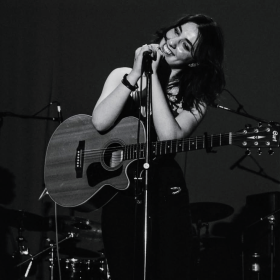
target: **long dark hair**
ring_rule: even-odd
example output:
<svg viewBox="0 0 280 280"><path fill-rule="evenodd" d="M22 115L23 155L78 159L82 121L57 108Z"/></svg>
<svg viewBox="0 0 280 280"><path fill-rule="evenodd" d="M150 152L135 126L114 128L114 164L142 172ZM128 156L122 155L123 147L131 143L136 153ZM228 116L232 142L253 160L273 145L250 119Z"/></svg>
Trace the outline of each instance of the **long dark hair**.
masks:
<svg viewBox="0 0 280 280"><path fill-rule="evenodd" d="M194 107L200 111L199 106L200 104L213 105L221 93L225 85L225 78L222 63L223 65L224 53L224 39L222 31L219 25L211 18L205 15L199 14L187 15L178 20L175 24L165 28L163 28L156 32L156 38L154 42L159 43L169 30L178 26L180 26L188 22L192 22L197 24L199 32L196 48L192 50L193 61L198 66L192 67L186 65L175 78L179 80L178 84L179 88L179 94L181 94L183 99L183 108L187 110L191 111Z"/></svg>

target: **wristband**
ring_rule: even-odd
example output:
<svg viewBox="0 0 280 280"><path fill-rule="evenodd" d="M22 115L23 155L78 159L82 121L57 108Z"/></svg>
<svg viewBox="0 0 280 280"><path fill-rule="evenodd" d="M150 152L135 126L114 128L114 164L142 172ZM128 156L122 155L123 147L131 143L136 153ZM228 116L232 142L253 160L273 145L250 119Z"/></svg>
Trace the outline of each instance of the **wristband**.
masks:
<svg viewBox="0 0 280 280"><path fill-rule="evenodd" d="M122 80L123 85L124 85L129 89L132 91L136 91L134 90L138 89L138 86L136 82L135 86L132 86L129 82L126 77L127 77L128 74L125 74Z"/></svg>

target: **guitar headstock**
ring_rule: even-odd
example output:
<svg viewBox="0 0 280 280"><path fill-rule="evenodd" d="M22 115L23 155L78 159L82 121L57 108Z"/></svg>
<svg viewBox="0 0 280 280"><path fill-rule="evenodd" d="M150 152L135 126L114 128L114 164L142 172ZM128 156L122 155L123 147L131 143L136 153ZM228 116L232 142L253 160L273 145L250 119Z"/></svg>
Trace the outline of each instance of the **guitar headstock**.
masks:
<svg viewBox="0 0 280 280"><path fill-rule="evenodd" d="M268 148L269 150L269 154L273 154L272 148L277 147L279 147L279 135L280 127L275 125L271 125L263 126L261 125L258 127L253 128L248 126L244 129L237 132L238 133L233 133L232 138L232 144L235 145L245 148L249 149L252 148Z"/></svg>

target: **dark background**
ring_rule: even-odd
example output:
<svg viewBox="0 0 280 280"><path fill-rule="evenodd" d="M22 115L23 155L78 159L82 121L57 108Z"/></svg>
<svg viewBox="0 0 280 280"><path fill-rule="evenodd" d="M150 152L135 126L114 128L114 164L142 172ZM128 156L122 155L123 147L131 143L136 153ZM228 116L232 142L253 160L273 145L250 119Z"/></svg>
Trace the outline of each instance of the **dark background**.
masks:
<svg viewBox="0 0 280 280"><path fill-rule="evenodd" d="M275 0L259 1L221 0L209 1L205 0L189 1L176 0L170 1L137 1L51 0L0 0L0 111L2 115L0 133L0 178L1 194L0 198L2 222L1 229L1 268L4 274L10 272L9 264L11 257L17 249L18 227L14 221L20 209L44 218L55 214L54 202L48 197L38 200L44 189L44 159L48 142L59 123L53 121L7 116L6 112L28 116L32 116L53 101L60 102L64 119L77 114L90 114L101 92L105 79L114 68L124 66L132 66L135 48L151 41L153 33L160 27L167 25L186 13L204 13L210 15L221 24L225 35L225 70L228 89L234 96L226 92L222 95L221 105L237 110L239 106L235 98L241 103L249 114L268 120L280 121L279 108L280 69L279 62L280 36L279 21L280 3ZM280 153L276 147L274 156L270 156L265 149L260 157L254 149L251 156L243 159L238 166L231 168L244 154L245 150L238 147L229 146L214 149L218 153L207 153L203 150L189 153L187 159L185 153L176 156L185 173L190 193L191 202L215 202L227 204L234 208L234 213L225 219L210 223L210 230L214 235L230 234L233 239L239 239L240 231L232 230L232 225L245 226L248 221L240 222L248 196L265 193L265 202L269 192L266 206L272 211L277 208L280 177ZM210 108L203 122L193 135L224 133L243 129L247 123L257 126L256 121L218 109ZM33 256L47 246L46 238L54 238L54 231L35 230L31 225L31 230L25 230L23 234L30 252ZM38 270L33 272L29 279L50 279L48 268L48 256L45 254L32 265ZM94 222L100 222L100 210L90 213L82 213L58 206L58 215L73 215L77 217L88 218ZM96 252L103 248L102 241L80 240L76 246ZM56 104L49 106L37 116L57 117ZM254 229L252 233L257 234L261 231ZM270 235L265 232L265 240Z"/></svg>

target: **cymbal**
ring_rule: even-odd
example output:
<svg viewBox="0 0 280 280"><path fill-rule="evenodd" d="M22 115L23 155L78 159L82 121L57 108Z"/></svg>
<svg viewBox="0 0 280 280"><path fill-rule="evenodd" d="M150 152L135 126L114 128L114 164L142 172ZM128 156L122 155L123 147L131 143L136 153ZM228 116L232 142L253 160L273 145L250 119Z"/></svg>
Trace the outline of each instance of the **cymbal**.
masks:
<svg viewBox="0 0 280 280"><path fill-rule="evenodd" d="M19 229L20 227L22 230L37 231L46 231L48 228L48 224L45 219L41 216L36 214L31 213L21 210L8 209L1 207L0 206L0 211L1 221L8 226L14 227Z"/></svg>
<svg viewBox="0 0 280 280"><path fill-rule="evenodd" d="M234 211L234 209L230 206L222 203L210 202L198 202L196 203L191 203L190 206L191 214L193 223L204 222L210 222L218 220L223 219L231 215Z"/></svg>
<svg viewBox="0 0 280 280"><path fill-rule="evenodd" d="M94 258L99 258L101 255L98 253L94 251L86 250L88 249L78 248L69 246L65 247L67 246L59 248L59 250L60 254L65 255L66 255L70 258L83 258L87 259Z"/></svg>
<svg viewBox="0 0 280 280"><path fill-rule="evenodd" d="M67 216L59 216L57 217L58 227L58 231L63 234L72 233L73 233L78 237L87 239L97 241L101 240L102 238L101 224L97 222L94 222L84 218ZM49 218L49 226L50 230L55 230L55 217L53 216Z"/></svg>

